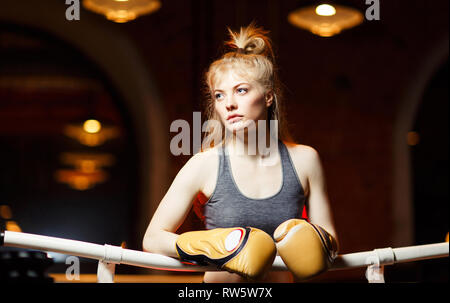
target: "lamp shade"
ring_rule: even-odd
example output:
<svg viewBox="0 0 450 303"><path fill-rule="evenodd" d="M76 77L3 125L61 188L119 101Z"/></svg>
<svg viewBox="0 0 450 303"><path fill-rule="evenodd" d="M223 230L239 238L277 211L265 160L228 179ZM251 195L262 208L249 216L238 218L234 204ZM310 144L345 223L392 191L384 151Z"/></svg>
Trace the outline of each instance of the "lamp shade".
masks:
<svg viewBox="0 0 450 303"><path fill-rule="evenodd" d="M161 4L160 0L83 0L83 6L87 9L96 13L104 15L107 19L118 23L122 23L130 21L136 18L141 15L152 13L160 8Z"/></svg>
<svg viewBox="0 0 450 303"><path fill-rule="evenodd" d="M324 37L330 37L340 33L342 31L356 26L362 23L364 18L362 13L355 9L341 5L326 5L314 6L316 5L300 8L289 13L288 17L288 21L293 25L311 32L314 34Z"/></svg>

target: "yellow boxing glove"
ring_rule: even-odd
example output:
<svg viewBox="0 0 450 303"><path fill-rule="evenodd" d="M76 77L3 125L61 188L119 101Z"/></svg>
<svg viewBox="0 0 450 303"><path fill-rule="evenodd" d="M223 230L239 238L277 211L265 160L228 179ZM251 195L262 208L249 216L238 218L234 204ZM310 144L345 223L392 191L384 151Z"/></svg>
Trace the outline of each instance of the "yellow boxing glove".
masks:
<svg viewBox="0 0 450 303"><path fill-rule="evenodd" d="M337 254L338 248L338 243L331 235L318 225L312 224L302 219L290 219L278 226L274 233L274 238L278 252L280 256L288 268L294 275L298 281L305 280L324 272L330 268Z"/></svg>
<svg viewBox="0 0 450 303"><path fill-rule="evenodd" d="M235 227L237 228L218 228L210 230L186 232L180 235L176 242L176 247L177 253L181 261L201 265L215 265L219 268L252 279L256 279L263 276L266 271L271 268L276 254L276 246L271 237L263 231L258 229L249 227L245 228Z"/></svg>

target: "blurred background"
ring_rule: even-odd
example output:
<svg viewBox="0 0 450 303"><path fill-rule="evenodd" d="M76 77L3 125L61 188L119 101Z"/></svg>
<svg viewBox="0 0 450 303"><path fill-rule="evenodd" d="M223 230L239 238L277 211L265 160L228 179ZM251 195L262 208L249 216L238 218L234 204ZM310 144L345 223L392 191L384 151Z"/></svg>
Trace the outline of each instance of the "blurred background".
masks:
<svg viewBox="0 0 450 303"><path fill-rule="evenodd" d="M176 133L170 133L170 123L183 118L192 126L193 112L203 111L203 75L209 64L221 55L228 27L236 30L254 21L269 31L275 47L290 129L297 143L310 145L319 151L324 165L331 205L342 253L442 242L448 232L448 130L448 8L448 0L380 1L349 0L345 1L249 0L124 0L80 1L79 16L62 0L21 1L1 0L0 6L0 219L5 229L125 247L141 251L141 241L153 213L175 176L191 155L172 156L169 145ZM385 269L386 281L448 281L448 262L447 258L390 266ZM365 281L364 269L326 273L315 281ZM334 23L325 25L309 8L322 3L331 4L338 8L331 18ZM182 275L120 265L117 274ZM178 232L202 228L202 223L192 211ZM55 263L48 271L56 274L66 272L65 255L52 254ZM80 273L95 273L97 263L83 258Z"/></svg>

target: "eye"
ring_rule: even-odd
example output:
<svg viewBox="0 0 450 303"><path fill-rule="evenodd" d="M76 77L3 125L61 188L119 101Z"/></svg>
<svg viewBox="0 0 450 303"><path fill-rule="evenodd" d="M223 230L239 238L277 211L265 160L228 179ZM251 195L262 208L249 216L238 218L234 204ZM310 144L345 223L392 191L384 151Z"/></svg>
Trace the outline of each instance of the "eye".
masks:
<svg viewBox="0 0 450 303"><path fill-rule="evenodd" d="M249 91L248 90L247 88L238 88L237 91L239 94L244 94Z"/></svg>
<svg viewBox="0 0 450 303"><path fill-rule="evenodd" d="M216 93L214 96L216 100L219 100L223 98L223 97L222 93Z"/></svg>

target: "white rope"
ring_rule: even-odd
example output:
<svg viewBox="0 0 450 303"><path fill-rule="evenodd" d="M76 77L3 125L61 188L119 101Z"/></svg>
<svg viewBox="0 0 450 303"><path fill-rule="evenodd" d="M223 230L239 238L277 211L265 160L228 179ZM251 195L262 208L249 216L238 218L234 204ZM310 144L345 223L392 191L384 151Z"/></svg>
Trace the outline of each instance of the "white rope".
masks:
<svg viewBox="0 0 450 303"><path fill-rule="evenodd" d="M107 263L114 264L124 264L128 265L162 270L199 272L208 271L218 271L217 267L188 265L182 263L178 260L167 256L122 248L118 246L102 245L79 241L60 238L24 233L4 231L4 246L7 246L55 252L70 255L94 259ZM385 248L368 251L339 255L335 260L331 270L337 270L370 266L376 264L378 266L436 258L449 257L449 242L438 243L397 248ZM282 271L287 270L286 266L278 255L274 261L272 270Z"/></svg>

